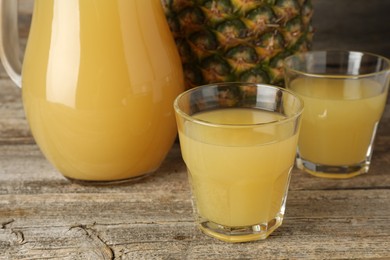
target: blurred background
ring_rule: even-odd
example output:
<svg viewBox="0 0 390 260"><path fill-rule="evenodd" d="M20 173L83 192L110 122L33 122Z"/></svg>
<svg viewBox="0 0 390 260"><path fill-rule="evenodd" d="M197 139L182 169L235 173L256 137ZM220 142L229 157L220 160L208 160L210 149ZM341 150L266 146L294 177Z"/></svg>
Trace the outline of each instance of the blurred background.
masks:
<svg viewBox="0 0 390 260"><path fill-rule="evenodd" d="M314 7L314 12L313 23L315 30L313 49L345 49L352 50L373 52L390 58L390 0L312 0Z"/></svg>

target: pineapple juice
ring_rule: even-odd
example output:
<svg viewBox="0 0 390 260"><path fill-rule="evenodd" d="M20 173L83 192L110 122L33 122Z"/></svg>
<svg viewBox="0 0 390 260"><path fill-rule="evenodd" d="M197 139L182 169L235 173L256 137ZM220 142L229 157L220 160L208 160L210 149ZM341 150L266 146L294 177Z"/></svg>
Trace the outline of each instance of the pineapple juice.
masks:
<svg viewBox="0 0 390 260"><path fill-rule="evenodd" d="M357 164L365 160L368 148L372 140L376 126L381 116L384 109L387 93L382 91L382 86L378 83L369 79L357 80L333 79L309 78L299 78L292 81L290 88L296 93L301 96L305 103L305 110L303 114L301 130L299 140L299 149L300 157L311 162L324 165L337 166L350 165Z"/></svg>
<svg viewBox="0 0 390 260"><path fill-rule="evenodd" d="M150 1L138 0L95 0L91 9L91 1L77 0L36 0L30 36L23 67L23 99L26 112L34 138L47 158L67 177L75 179L101 181L126 179L154 171L158 167L173 143L176 135L176 128L172 106L173 99L182 91L183 82L180 61L162 11L159 0ZM148 30L142 29L141 24L148 24Z"/></svg>
<svg viewBox="0 0 390 260"><path fill-rule="evenodd" d="M297 142L297 134L289 137L287 131L271 125L257 129L249 128L245 130L234 128L229 129L206 127L188 124L188 126L184 126L185 132L179 131L183 157L189 172L198 213L203 218L218 224L231 227L247 226L267 223L272 220L283 217L285 195L287 191L290 171L293 165ZM236 108L210 111L192 115L195 118L210 122L222 124L248 124L272 122L285 118L279 114L255 109L242 109Z"/></svg>

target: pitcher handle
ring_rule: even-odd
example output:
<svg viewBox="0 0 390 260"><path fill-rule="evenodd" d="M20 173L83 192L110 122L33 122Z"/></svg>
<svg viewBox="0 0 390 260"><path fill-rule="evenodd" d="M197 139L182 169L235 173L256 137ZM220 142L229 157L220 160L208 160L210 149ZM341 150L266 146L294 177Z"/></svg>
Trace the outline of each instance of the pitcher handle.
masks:
<svg viewBox="0 0 390 260"><path fill-rule="evenodd" d="M20 60L19 34L18 33L18 1L14 0L0 0L0 55L1 61L7 73L14 83L19 87L21 87L21 76L22 64Z"/></svg>

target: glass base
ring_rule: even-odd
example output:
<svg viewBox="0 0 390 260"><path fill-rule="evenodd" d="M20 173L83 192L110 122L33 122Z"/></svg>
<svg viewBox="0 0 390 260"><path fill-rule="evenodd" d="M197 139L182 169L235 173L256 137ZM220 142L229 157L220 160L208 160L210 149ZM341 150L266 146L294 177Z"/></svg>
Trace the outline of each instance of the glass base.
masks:
<svg viewBox="0 0 390 260"><path fill-rule="evenodd" d="M198 226L201 231L207 235L218 239L227 242L235 243L242 242L246 242L266 239L269 235L281 225L283 220L283 215L280 215L275 218L271 220L267 223L262 223L254 225L238 227L231 227L225 226L209 221L204 221L199 223Z"/></svg>
<svg viewBox="0 0 390 260"><path fill-rule="evenodd" d="M364 161L360 163L352 165L344 166L325 165L313 163L302 158L298 157L296 161L298 168L313 175L317 177L327 178L340 179L345 179L354 177L368 172L369 168L369 161Z"/></svg>
<svg viewBox="0 0 390 260"><path fill-rule="evenodd" d="M101 186L118 185L122 184L135 183L140 181L154 174L156 172L152 172L141 175L124 179L114 180L104 180L100 181L90 180L84 180L76 179L65 176L64 177L70 181L77 184L88 186Z"/></svg>

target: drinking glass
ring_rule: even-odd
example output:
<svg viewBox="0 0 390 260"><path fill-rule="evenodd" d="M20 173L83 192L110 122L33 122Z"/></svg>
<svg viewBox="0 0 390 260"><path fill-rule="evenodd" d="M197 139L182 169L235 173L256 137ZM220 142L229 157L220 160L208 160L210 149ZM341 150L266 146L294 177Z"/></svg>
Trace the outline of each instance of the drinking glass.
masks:
<svg viewBox="0 0 390 260"><path fill-rule="evenodd" d="M285 211L286 198L289 184L291 170L294 164L301 115L303 108L303 101L290 91L269 85L246 83L221 83L197 87L180 94L174 102L182 155L187 167L193 195L194 209L198 226L205 234L227 242L241 242L264 239L281 225Z"/></svg>
<svg viewBox="0 0 390 260"><path fill-rule="evenodd" d="M290 56L285 59L285 75L286 87L300 96L305 101L305 111L303 115L301 132L298 145L297 166L307 172L319 177L336 178L350 178L368 172L373 149L373 144L377 127L385 106L389 83L390 73L390 61L386 58L374 54L352 51L331 50L327 51L314 51Z"/></svg>

